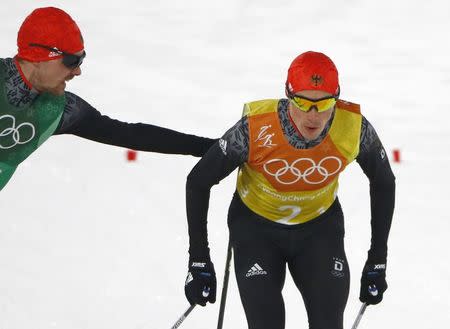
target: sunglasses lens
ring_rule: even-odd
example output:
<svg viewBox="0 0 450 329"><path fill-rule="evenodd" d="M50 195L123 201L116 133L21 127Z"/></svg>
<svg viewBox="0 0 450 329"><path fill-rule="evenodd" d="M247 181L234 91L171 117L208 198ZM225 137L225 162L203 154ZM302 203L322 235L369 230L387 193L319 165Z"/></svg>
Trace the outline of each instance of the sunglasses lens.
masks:
<svg viewBox="0 0 450 329"><path fill-rule="evenodd" d="M332 107L336 104L336 99L333 97L317 101L313 101L297 96L293 96L292 100L295 106L302 111L307 112L312 108L314 107L316 108L318 112L322 112L326 111Z"/></svg>
<svg viewBox="0 0 450 329"><path fill-rule="evenodd" d="M78 68L83 62L84 59L86 55L85 51L83 54L79 56L72 54L64 54L63 57L63 63L67 68L72 69Z"/></svg>

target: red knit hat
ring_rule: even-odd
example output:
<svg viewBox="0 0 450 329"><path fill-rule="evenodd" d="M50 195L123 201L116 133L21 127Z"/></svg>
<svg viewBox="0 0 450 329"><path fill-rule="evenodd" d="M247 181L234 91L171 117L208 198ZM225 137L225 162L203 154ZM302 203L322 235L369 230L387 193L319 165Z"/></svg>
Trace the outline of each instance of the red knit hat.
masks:
<svg viewBox="0 0 450 329"><path fill-rule="evenodd" d="M44 48L29 46L33 43L55 48L68 53L76 53L84 49L84 42L80 31L76 23L67 13L60 9L52 7L35 9L24 21L19 29L17 41L18 51L17 57L32 62L47 61L62 57Z"/></svg>
<svg viewBox="0 0 450 329"><path fill-rule="evenodd" d="M296 57L291 64L288 70L287 82L286 83L287 93L295 94L296 93L305 90L320 90L329 93L333 95L338 94L339 90L338 72L336 67L329 57L322 53L318 52L308 51Z"/></svg>

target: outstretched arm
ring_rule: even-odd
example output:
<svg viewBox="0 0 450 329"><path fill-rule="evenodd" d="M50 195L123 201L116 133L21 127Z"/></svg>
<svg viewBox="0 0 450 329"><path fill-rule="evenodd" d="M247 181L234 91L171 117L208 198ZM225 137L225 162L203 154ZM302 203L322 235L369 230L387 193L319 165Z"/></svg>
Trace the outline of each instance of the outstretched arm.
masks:
<svg viewBox="0 0 450 329"><path fill-rule="evenodd" d="M216 140L183 133L169 129L153 125L141 123L129 123L112 119L107 116L103 115L82 99L74 94L66 92L67 102L64 114L59 127L55 134L73 134L91 140L106 144L124 147L137 150L170 154L182 154L198 156L203 156Z"/></svg>

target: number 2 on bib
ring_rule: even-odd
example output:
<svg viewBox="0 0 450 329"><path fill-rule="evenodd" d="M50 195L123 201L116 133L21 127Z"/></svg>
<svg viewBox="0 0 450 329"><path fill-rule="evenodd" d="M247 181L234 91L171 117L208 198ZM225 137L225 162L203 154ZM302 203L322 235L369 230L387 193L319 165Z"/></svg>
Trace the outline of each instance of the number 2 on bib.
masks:
<svg viewBox="0 0 450 329"><path fill-rule="evenodd" d="M297 206L284 205L284 206L279 207L278 209L282 211L291 210L291 214L276 221L277 222L283 224L291 225L294 223L289 223L289 221L299 215L301 211L301 208Z"/></svg>

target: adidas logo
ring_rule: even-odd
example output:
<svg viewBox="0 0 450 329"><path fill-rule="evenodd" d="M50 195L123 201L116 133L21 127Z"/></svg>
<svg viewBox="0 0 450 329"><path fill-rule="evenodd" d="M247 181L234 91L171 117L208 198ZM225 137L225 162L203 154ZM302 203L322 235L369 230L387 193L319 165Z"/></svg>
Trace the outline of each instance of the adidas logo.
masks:
<svg viewBox="0 0 450 329"><path fill-rule="evenodd" d="M193 282L193 277L191 272L188 272L188 274L185 282L185 286L187 286L192 280Z"/></svg>
<svg viewBox="0 0 450 329"><path fill-rule="evenodd" d="M50 58L62 55L57 52L52 51L52 52L49 53L48 56Z"/></svg>
<svg viewBox="0 0 450 329"><path fill-rule="evenodd" d="M261 268L262 267L258 264L256 262L246 274L246 277L249 277L257 275L267 275L267 272Z"/></svg>
<svg viewBox="0 0 450 329"><path fill-rule="evenodd" d="M227 155L227 150L226 152L227 146L227 141L223 139L220 139L219 141L219 145L222 151L225 156Z"/></svg>

